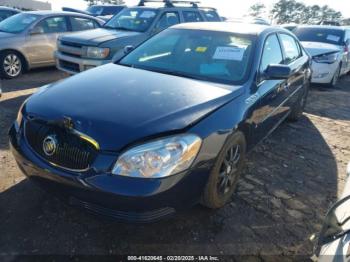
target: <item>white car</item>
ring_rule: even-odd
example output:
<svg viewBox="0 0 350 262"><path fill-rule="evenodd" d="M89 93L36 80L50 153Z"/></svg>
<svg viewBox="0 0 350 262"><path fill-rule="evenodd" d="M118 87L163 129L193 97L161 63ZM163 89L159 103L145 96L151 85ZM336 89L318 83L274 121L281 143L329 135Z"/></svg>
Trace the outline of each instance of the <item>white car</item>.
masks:
<svg viewBox="0 0 350 262"><path fill-rule="evenodd" d="M349 72L350 70L350 29L336 26L299 26L293 30L293 31L298 38L303 46L313 59L312 67L313 73L311 82L316 83L327 84L333 87L337 84L339 77Z"/></svg>
<svg viewBox="0 0 350 262"><path fill-rule="evenodd" d="M335 261L346 262L350 261L350 162L347 168L347 182L340 200L331 207L326 216L324 224L318 238L318 241L315 250L315 255L312 259L321 262Z"/></svg>

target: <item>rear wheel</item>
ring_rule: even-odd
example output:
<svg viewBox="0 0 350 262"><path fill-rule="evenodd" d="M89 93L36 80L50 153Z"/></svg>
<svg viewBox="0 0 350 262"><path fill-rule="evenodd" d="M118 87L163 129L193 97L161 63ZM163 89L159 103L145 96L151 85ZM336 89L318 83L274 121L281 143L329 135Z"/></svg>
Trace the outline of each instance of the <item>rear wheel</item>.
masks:
<svg viewBox="0 0 350 262"><path fill-rule="evenodd" d="M1 77L8 79L11 79L17 77L22 73L23 69L23 62L21 57L15 52L11 51L7 51L0 54L0 62L1 66L0 69L0 73Z"/></svg>
<svg viewBox="0 0 350 262"><path fill-rule="evenodd" d="M205 206L214 209L222 207L230 200L236 188L238 180L244 166L246 150L246 142L244 136L241 132L236 132L228 139L217 158L216 162L208 180L206 187L203 194L201 203Z"/></svg>

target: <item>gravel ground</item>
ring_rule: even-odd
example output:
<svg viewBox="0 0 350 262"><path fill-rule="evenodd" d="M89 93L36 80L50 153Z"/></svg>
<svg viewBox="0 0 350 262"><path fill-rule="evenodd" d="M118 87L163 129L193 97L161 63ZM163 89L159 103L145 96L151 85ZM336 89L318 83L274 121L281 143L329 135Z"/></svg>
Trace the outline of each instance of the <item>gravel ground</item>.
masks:
<svg viewBox="0 0 350 262"><path fill-rule="evenodd" d="M39 86L61 79L65 76L52 68L28 73L15 80L2 80L3 95L0 101L0 254L5 258L28 254L57 254L64 255L149 254L194 255L198 254L217 255L249 255L253 261L278 255L290 258L297 255L311 256L313 245L309 239L311 235L319 230L324 216L330 204L336 200L344 185L346 164L350 159L350 76L343 77L337 88L333 89L316 86L311 89L306 112L298 123L285 123L251 153L244 174L232 203L217 211L213 211L197 206L172 218L157 223L146 225L123 224L96 217L68 206L33 185L21 174L10 152L7 137L7 130L15 118L20 104Z"/></svg>

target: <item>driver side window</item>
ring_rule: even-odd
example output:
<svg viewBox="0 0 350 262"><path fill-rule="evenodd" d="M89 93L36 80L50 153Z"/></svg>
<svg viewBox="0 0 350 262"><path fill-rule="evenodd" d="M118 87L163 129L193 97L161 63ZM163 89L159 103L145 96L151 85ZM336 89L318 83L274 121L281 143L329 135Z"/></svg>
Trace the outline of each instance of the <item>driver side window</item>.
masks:
<svg viewBox="0 0 350 262"><path fill-rule="evenodd" d="M66 20L66 18L64 17L52 17L45 19L40 22L37 24L35 29L43 34L55 33L66 32L68 31Z"/></svg>
<svg viewBox="0 0 350 262"><path fill-rule="evenodd" d="M267 68L270 64L283 64L283 57L280 44L278 38L276 34L274 34L269 36L266 40L264 45L263 52L260 65L259 74L262 77ZM262 79L263 80L260 76L259 83Z"/></svg>
<svg viewBox="0 0 350 262"><path fill-rule="evenodd" d="M156 26L156 30L159 31L161 31L167 28L180 23L179 14L176 12L165 12L161 17L158 22Z"/></svg>

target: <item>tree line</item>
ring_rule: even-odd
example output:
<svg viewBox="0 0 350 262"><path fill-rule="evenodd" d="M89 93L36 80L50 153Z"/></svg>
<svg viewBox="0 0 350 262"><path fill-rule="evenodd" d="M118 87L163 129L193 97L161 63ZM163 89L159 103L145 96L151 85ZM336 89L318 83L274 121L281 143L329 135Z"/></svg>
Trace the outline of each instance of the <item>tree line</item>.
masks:
<svg viewBox="0 0 350 262"><path fill-rule="evenodd" d="M307 5L301 2L294 0L280 0L274 4L271 10L267 10L267 8L261 1L251 6L249 10L249 15L251 16L258 17L267 14L271 20L278 24L294 23L299 24L315 24L319 23L323 21L332 21L339 22L343 19L342 13L335 10L326 5L321 6L317 5Z"/></svg>

